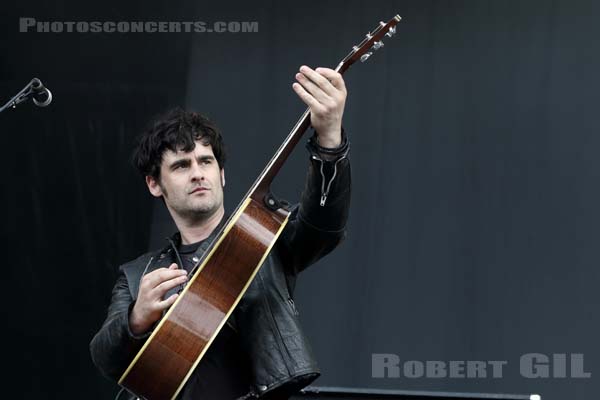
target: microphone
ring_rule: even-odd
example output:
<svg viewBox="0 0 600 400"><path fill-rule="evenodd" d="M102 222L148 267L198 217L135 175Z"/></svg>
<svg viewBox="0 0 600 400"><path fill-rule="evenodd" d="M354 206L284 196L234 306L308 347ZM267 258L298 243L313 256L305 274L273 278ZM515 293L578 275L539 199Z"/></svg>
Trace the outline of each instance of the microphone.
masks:
<svg viewBox="0 0 600 400"><path fill-rule="evenodd" d="M6 103L0 107L0 112L1 112L8 108L16 108L17 105L31 98L35 105L39 107L46 107L52 102L52 94L42 83L38 78L33 78L21 91Z"/></svg>
<svg viewBox="0 0 600 400"><path fill-rule="evenodd" d="M43 86L42 82L37 78L33 78L31 82L31 87L33 91L33 95L32 99L35 105L41 107L46 107L51 103L52 99L52 93L47 88Z"/></svg>

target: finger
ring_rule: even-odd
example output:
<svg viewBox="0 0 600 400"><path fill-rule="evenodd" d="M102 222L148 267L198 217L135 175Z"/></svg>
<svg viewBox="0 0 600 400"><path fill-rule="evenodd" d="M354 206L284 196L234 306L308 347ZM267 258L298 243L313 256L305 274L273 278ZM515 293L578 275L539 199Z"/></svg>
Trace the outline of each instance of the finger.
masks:
<svg viewBox="0 0 600 400"><path fill-rule="evenodd" d="M297 73L295 76L298 81L308 93L309 93L321 103L325 103L331 100L330 96L326 93L318 86L313 82L305 75L301 73Z"/></svg>
<svg viewBox="0 0 600 400"><path fill-rule="evenodd" d="M166 292L175 287L183 284L188 281L188 277L184 275L185 276L178 276L163 282L154 288L153 291L157 298L162 298Z"/></svg>
<svg viewBox="0 0 600 400"><path fill-rule="evenodd" d="M144 280L143 285L148 288L151 289L155 288L163 282L177 277L187 275L187 271L177 268L177 264L172 264L167 268L160 268L147 274L143 279Z"/></svg>
<svg viewBox="0 0 600 400"><path fill-rule="evenodd" d="M166 299L158 302L157 307L158 305L158 309L162 310L166 309L172 305L177 299L178 298L178 294L176 293L170 296Z"/></svg>
<svg viewBox="0 0 600 400"><path fill-rule="evenodd" d="M332 69L323 67L318 67L315 71L323 76L328 79L333 86L337 89L341 91L346 91L345 83L341 74Z"/></svg>
<svg viewBox="0 0 600 400"><path fill-rule="evenodd" d="M302 66L299 71L306 76L313 82L317 85L326 93L330 95L334 95L337 89L332 84L330 81L319 73L306 66Z"/></svg>
<svg viewBox="0 0 600 400"><path fill-rule="evenodd" d="M294 83L292 86L294 90L304 103L311 108L312 111L319 112L323 112L324 110L323 106L309 93L298 83Z"/></svg>

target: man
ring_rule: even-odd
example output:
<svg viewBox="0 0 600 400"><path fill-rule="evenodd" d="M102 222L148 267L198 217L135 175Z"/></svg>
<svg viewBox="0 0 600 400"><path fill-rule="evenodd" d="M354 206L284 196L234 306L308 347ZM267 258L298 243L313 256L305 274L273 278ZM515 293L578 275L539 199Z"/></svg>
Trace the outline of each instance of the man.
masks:
<svg viewBox="0 0 600 400"><path fill-rule="evenodd" d="M301 66L292 89L311 109L311 124L315 131L307 145L310 155L309 171L300 204L293 208L287 225L229 320L210 347L179 395L180 399L225 400L241 398L285 399L320 376L307 340L300 327L293 294L298 273L335 248L344 237L350 199L350 168L348 158L348 141L342 131L342 118L346 96L346 89L341 75L330 69ZM226 219L223 202L225 152L220 134L214 125L201 115L176 109L161 117L142 135L134 156L134 160L153 196L162 198L179 231L169 241L169 245L157 252L151 252L121 266L105 322L90 344L92 358L99 369L110 378L117 380L129 365L164 313L175 302L179 291L188 279L187 273L202 256Z"/></svg>

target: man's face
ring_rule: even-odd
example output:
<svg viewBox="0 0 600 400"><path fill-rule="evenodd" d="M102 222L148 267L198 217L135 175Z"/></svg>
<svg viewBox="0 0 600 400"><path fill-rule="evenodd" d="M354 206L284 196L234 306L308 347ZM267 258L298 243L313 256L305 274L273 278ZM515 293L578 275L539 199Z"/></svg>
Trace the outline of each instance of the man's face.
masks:
<svg viewBox="0 0 600 400"><path fill-rule="evenodd" d="M190 153L181 151L175 152L167 150L163 155L160 171L160 177L158 181L151 177L146 178L147 185L151 193L157 197L163 196L166 205L171 213L191 222L205 219L223 206L224 171L220 169L210 145L205 145L200 141L196 141L196 146Z"/></svg>

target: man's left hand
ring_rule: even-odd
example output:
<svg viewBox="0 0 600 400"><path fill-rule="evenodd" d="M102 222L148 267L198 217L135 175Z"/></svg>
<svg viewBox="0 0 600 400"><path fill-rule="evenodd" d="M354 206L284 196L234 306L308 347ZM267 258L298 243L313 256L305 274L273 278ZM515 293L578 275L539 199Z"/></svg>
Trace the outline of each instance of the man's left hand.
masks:
<svg viewBox="0 0 600 400"><path fill-rule="evenodd" d="M306 66L301 66L299 72L295 76L298 82L296 82L292 85L294 90L306 105L310 107L311 119L311 125L317 131L319 145L328 148L334 148L339 146L342 140L341 131L343 114L347 93L344 81L341 74L331 69L319 67L314 70Z"/></svg>

